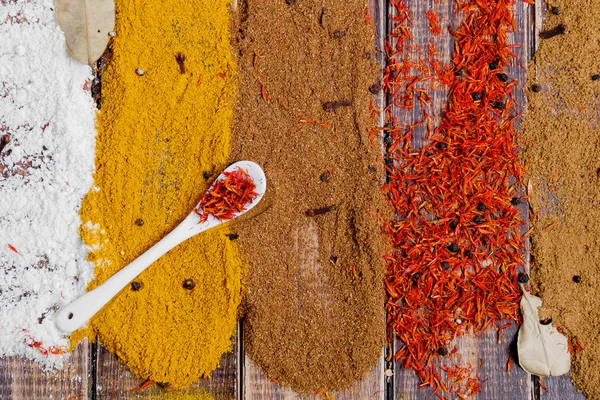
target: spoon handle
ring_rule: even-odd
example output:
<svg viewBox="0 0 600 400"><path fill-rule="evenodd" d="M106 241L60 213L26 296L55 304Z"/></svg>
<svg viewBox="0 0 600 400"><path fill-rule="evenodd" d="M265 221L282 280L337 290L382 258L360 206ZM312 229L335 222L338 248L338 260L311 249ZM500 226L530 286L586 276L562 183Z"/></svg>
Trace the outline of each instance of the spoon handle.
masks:
<svg viewBox="0 0 600 400"><path fill-rule="evenodd" d="M69 333L81 327L126 286L149 266L163 255L182 242L199 233L215 227L225 222L216 218L212 215L201 221L200 216L195 212L191 212L175 229L143 254L92 291L86 293L76 300L63 308L56 314L55 321L58 328L62 331ZM266 179L263 169L257 164L248 160L234 163L224 170L217 180L226 179L226 173L231 173L240 167L250 175L256 186L255 191L258 196L247 205L245 210L235 214L231 219L236 218L255 207L265 194L266 188Z"/></svg>
<svg viewBox="0 0 600 400"><path fill-rule="evenodd" d="M200 230L198 223L199 218L195 213L191 213L183 222L161 240L125 267L106 280L103 284L88 292L60 310L56 316L57 327L64 332L70 333L81 327L114 297L126 286L149 266L162 256L182 242L209 227Z"/></svg>

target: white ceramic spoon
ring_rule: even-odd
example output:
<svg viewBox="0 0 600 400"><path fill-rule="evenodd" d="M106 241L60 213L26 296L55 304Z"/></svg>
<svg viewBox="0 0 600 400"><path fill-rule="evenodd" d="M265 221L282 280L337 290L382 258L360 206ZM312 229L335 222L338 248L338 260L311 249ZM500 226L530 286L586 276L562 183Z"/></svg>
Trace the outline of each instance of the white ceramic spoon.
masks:
<svg viewBox="0 0 600 400"><path fill-rule="evenodd" d="M199 215L195 212L191 212L177 227L161 240L132 262L108 279L104 283L93 290L85 294L59 311L55 318L57 327L62 331L70 333L81 327L136 277L155 261L179 244L197 234L215 227L230 220L222 221L209 214L207 221L201 223ZM253 201L246 206L246 212L236 213L232 219L238 217L256 206L262 198L266 190L266 178L260 166L250 161L240 161L229 166L222 172L231 172L238 167L245 170L253 180L256 186L255 192L259 195ZM222 173L214 182L226 178Z"/></svg>

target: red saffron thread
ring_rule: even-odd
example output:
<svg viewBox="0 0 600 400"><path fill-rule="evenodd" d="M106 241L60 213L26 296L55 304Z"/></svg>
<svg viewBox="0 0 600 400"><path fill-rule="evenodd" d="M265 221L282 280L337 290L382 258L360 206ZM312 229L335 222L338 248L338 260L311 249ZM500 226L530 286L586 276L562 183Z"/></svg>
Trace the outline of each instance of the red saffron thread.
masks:
<svg viewBox="0 0 600 400"><path fill-rule="evenodd" d="M30 335L26 329L20 329L24 334L23 343L30 347L35 349L39 351L42 355L47 356L50 354L55 355L60 355L65 353L65 351L58 347L51 346L47 348L43 346L45 345L41 341L37 341Z"/></svg>
<svg viewBox="0 0 600 400"><path fill-rule="evenodd" d="M238 213L245 211L248 204L257 198L258 194L255 192L256 186L249 174L244 170L240 168L236 168L233 172L224 172L225 178L215 182L203 196L198 207L194 210L200 217L200 222L205 222L210 214L220 220L230 220Z"/></svg>
<svg viewBox="0 0 600 400"><path fill-rule="evenodd" d="M441 34L442 31L438 14L432 11L426 11L426 16L428 20L429 26L429 31L436 36Z"/></svg>
<svg viewBox="0 0 600 400"><path fill-rule="evenodd" d="M137 388L126 390L127 393L134 393L139 392L153 385L154 385L155 382L151 380L146 380L142 385Z"/></svg>
<svg viewBox="0 0 600 400"><path fill-rule="evenodd" d="M12 245L11 244L7 244L7 247L12 251L20 255L22 254Z"/></svg>

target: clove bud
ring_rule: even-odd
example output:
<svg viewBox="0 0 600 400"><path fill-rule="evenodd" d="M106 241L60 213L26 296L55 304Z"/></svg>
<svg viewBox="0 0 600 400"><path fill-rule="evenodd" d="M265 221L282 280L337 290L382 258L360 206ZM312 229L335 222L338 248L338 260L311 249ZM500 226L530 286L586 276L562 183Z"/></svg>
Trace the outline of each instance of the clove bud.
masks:
<svg viewBox="0 0 600 400"><path fill-rule="evenodd" d="M331 102L327 102L323 103L323 109L326 111L334 111L338 108L343 107L347 107L352 105L352 101L347 101Z"/></svg>
<svg viewBox="0 0 600 400"><path fill-rule="evenodd" d="M544 31L539 34L540 38L545 39L549 39L555 36L565 34L567 31L567 25L563 24L561 24L556 27L552 29L545 31Z"/></svg>

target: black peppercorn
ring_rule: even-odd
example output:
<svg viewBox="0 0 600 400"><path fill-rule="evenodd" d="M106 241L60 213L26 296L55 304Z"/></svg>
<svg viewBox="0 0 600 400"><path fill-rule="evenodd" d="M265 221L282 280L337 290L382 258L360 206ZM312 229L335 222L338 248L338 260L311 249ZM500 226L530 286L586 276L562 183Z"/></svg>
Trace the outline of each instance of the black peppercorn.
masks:
<svg viewBox="0 0 600 400"><path fill-rule="evenodd" d="M413 277L416 281L417 280L421 277L422 274L418 272L414 274Z"/></svg>
<svg viewBox="0 0 600 400"><path fill-rule="evenodd" d="M141 289L142 285L142 284L136 281L132 282L131 283L131 290L133 291L137 291Z"/></svg>
<svg viewBox="0 0 600 400"><path fill-rule="evenodd" d="M542 90L542 86L539 84L533 84L531 87L531 91L535 93L541 92Z"/></svg>
<svg viewBox="0 0 600 400"><path fill-rule="evenodd" d="M387 135L384 139L384 143L388 146L392 145L394 141L393 137L391 135Z"/></svg>
<svg viewBox="0 0 600 400"><path fill-rule="evenodd" d="M224 235L227 236L231 241L235 240L239 238L239 235L235 233L230 233L232 234L228 234Z"/></svg>
<svg viewBox="0 0 600 400"><path fill-rule="evenodd" d="M446 271L450 269L450 264L447 262L445 261L441 263L441 268Z"/></svg>
<svg viewBox="0 0 600 400"><path fill-rule="evenodd" d="M285 0L288 5L294 5L296 2L296 0Z"/></svg>
<svg viewBox="0 0 600 400"><path fill-rule="evenodd" d="M500 61L501 60L497 58L492 62L489 64L489 68L490 70L494 70L498 68Z"/></svg>
<svg viewBox="0 0 600 400"><path fill-rule="evenodd" d="M450 252L455 253L459 253L460 251L460 249L458 245L454 243L451 243L447 245L447 248Z"/></svg>
<svg viewBox="0 0 600 400"><path fill-rule="evenodd" d="M487 208L485 204L481 202L479 202L476 207L478 211L483 212L487 211Z"/></svg>
<svg viewBox="0 0 600 400"><path fill-rule="evenodd" d="M521 198L517 196L511 199L511 204L514 206L516 206L520 204L521 200Z"/></svg>
<svg viewBox="0 0 600 400"><path fill-rule="evenodd" d="M465 250L463 253L465 257L469 258L473 258L471 257L473 256L471 251L469 250Z"/></svg>
<svg viewBox="0 0 600 400"><path fill-rule="evenodd" d="M552 323L552 318L546 318L541 320L540 319L540 324L544 325L548 325Z"/></svg>
<svg viewBox="0 0 600 400"><path fill-rule="evenodd" d="M494 109L500 110L504 110L505 106L506 106L504 102L500 101L495 101L491 103L491 104Z"/></svg>
<svg viewBox="0 0 600 400"><path fill-rule="evenodd" d="M183 288L188 289L186 290L191 290L195 288L195 284L196 285L194 281L190 279L188 279L183 282Z"/></svg>
<svg viewBox="0 0 600 400"><path fill-rule="evenodd" d="M345 31L341 30L337 30L333 33L333 37L338 39L342 38L346 35Z"/></svg>
<svg viewBox="0 0 600 400"><path fill-rule="evenodd" d="M449 224L450 229L454 230L456 229L458 225L458 221L454 220L452 220Z"/></svg>
<svg viewBox="0 0 600 400"><path fill-rule="evenodd" d="M524 273L519 273L517 277L517 279L518 283L525 284L527 284L528 283L530 279L528 274Z"/></svg>
<svg viewBox="0 0 600 400"><path fill-rule="evenodd" d="M207 180L211 178L213 174L213 172L211 171L204 171L203 174L204 179Z"/></svg>
<svg viewBox="0 0 600 400"><path fill-rule="evenodd" d="M369 87L370 94L371 93L375 95L379 93L381 88L379 84L374 84Z"/></svg>
<svg viewBox="0 0 600 400"><path fill-rule="evenodd" d="M136 218L135 224L138 226L143 226L144 224L144 220L140 218L138 218L137 220Z"/></svg>
<svg viewBox="0 0 600 400"><path fill-rule="evenodd" d="M481 92L475 92L471 94L471 96L474 101L478 101L482 99L483 97Z"/></svg>
<svg viewBox="0 0 600 400"><path fill-rule="evenodd" d="M499 73L501 74L497 74L497 78L502 82L504 83L508 81L509 79L508 75L503 73Z"/></svg>
<svg viewBox="0 0 600 400"><path fill-rule="evenodd" d="M552 6L550 10L553 15L560 15L560 8L557 6Z"/></svg>
<svg viewBox="0 0 600 400"><path fill-rule="evenodd" d="M576 275L572 277L573 281L573 282L578 283L580 283L582 280L581 276L577 275Z"/></svg>
<svg viewBox="0 0 600 400"><path fill-rule="evenodd" d="M600 74L596 74L592 76L592 80L595 81L600 80Z"/></svg>
<svg viewBox="0 0 600 400"><path fill-rule="evenodd" d="M447 144L443 142L438 142L436 145L436 146L438 149L443 151L444 150L447 148Z"/></svg>
<svg viewBox="0 0 600 400"><path fill-rule="evenodd" d="M320 180L323 182L329 182L332 178L332 176L330 172L328 171L326 171L320 176Z"/></svg>
<svg viewBox="0 0 600 400"><path fill-rule="evenodd" d="M472 221L476 224L479 225L484 223L485 221L484 217L477 215L479 216L475 216Z"/></svg>
<svg viewBox="0 0 600 400"><path fill-rule="evenodd" d="M448 355L449 352L448 351L445 347L440 347L437 352L438 352L439 355L444 356Z"/></svg>

